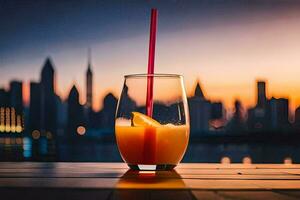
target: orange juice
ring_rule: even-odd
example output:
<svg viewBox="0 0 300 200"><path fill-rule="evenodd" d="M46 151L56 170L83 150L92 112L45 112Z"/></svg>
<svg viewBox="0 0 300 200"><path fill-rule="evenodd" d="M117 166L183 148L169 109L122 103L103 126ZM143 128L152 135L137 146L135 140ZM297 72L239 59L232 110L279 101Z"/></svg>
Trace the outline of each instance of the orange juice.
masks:
<svg viewBox="0 0 300 200"><path fill-rule="evenodd" d="M183 156L186 150L188 144L189 134L189 126L185 125L173 125L169 124L165 125L161 125L157 122L140 113L137 113L138 121L132 123L132 121L128 120L121 119L116 121L116 125L115 129L117 142L119 150L124 161L125 161L129 164L135 165L139 164L160 165L175 165L179 163Z"/></svg>

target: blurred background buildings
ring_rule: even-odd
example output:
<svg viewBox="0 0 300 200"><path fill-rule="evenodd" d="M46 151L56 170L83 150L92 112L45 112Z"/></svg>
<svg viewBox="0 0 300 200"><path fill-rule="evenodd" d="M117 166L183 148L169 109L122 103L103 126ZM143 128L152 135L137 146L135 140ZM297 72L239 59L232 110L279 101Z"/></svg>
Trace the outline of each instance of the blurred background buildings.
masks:
<svg viewBox="0 0 300 200"><path fill-rule="evenodd" d="M72 145L83 146L94 140L99 144L106 143L114 143L114 118L118 100L112 93L108 93L102 100L104 105L101 110L95 111L92 106L94 101L93 94L93 78L92 65L89 57L85 75L86 83L86 89L85 94L80 94L75 84L71 87L68 97L64 102L56 93L55 88L57 84L55 68L53 62L50 58L46 58L41 71L40 81L30 81L30 99L29 106L24 106L22 97L23 92L22 81L11 80L8 90L0 88L0 144L12 143L16 145L20 145L23 152L23 157L18 159L48 160L49 159L56 160L62 146ZM210 140L227 141L230 137L233 142L252 142L272 140L276 138L279 140L292 140L299 137L299 107L295 112L295 119L292 123L289 119L289 100L284 98L266 98L267 86L266 82L261 80L257 81L257 98L255 106L246 110L244 109L241 101L237 99L234 105L234 111L229 118L222 102L215 102L207 99L199 80L197 79L193 95L188 98L192 142L198 142ZM156 110L168 118L168 113L172 107L161 104L154 104ZM2 159L13 159L15 155L6 156L7 152L4 152ZM80 103L80 95L86 95L86 102L83 104ZM30 147L30 153L26 155L26 145ZM136 103L128 97L133 107ZM24 145L25 141L29 144Z"/></svg>
<svg viewBox="0 0 300 200"><path fill-rule="evenodd" d="M106 0L98 1L88 0L66 1L0 0L0 77L0 160L71 161L121 161L114 139L114 116L123 75L145 71L148 48L149 11L151 7L157 7L159 11L158 36L156 63L156 73L176 73L184 75L187 89L190 113L191 137L190 143L184 162L217 162L224 161L241 162L245 160L255 162L300 162L300 107L299 60L300 42L300 5L299 1L264 0L258 1L239 0L229 1L208 0L190 1L112 1ZM156 103L155 108L167 118L169 113L174 107ZM132 107L138 106L129 96L125 101ZM91 46L95 55L92 60L90 49L86 60L86 48ZM124 87L123 92L129 92Z"/></svg>

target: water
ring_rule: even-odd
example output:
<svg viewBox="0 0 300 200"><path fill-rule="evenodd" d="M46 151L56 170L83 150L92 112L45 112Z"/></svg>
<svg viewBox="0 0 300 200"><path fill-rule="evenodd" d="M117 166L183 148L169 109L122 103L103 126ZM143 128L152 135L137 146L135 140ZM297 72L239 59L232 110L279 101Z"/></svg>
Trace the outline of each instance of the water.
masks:
<svg viewBox="0 0 300 200"><path fill-rule="evenodd" d="M41 139L37 141L27 137L22 138L0 138L0 161L59 161L92 162L118 162L122 161L115 142L102 142L98 140L89 140L72 143L62 142L64 141L54 142L53 140ZM268 143L227 143L198 142L194 143L190 143L184 157L183 162L226 163L300 163L300 146L296 144Z"/></svg>
<svg viewBox="0 0 300 200"><path fill-rule="evenodd" d="M300 146L277 144L265 144L261 143L257 144L204 144L198 143L200 144L191 144L188 149L186 154L183 160L185 162L205 162L212 163L221 162L224 158L228 158L230 163L243 163L247 162L256 163L283 163L290 159L293 163L300 163Z"/></svg>

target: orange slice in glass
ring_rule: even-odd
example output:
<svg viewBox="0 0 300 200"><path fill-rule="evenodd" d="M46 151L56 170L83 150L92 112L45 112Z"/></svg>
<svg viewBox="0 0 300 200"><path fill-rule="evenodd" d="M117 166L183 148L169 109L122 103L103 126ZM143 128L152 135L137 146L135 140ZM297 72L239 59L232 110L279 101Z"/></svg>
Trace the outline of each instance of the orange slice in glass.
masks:
<svg viewBox="0 0 300 200"><path fill-rule="evenodd" d="M161 126L161 124L155 120L149 117L148 116L138 112L132 112L132 121L131 121L133 126L137 126L150 127L148 126L152 127L156 127Z"/></svg>

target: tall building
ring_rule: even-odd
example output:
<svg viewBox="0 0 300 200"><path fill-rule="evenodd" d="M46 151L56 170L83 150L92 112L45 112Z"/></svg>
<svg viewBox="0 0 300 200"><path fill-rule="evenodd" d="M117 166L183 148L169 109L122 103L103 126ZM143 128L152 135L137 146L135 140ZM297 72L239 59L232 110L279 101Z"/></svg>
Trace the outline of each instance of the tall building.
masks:
<svg viewBox="0 0 300 200"><path fill-rule="evenodd" d="M270 104L266 96L266 83L263 81L257 81L257 102L255 107L249 109L248 112L248 121L247 119L248 128L253 131L262 131L266 130L270 128Z"/></svg>
<svg viewBox="0 0 300 200"><path fill-rule="evenodd" d="M9 130L7 130L7 124L10 124L10 120L6 119L9 117L10 117L8 112L7 114L7 109L9 106L9 92L2 88L0 88L0 133L9 132L11 131Z"/></svg>
<svg viewBox="0 0 300 200"><path fill-rule="evenodd" d="M81 135L85 133L85 131L83 132L82 133L80 129L84 129L85 130L84 122L83 107L80 105L79 100L79 93L75 85L74 84L70 91L67 101L68 105L67 110L67 132L68 136L73 138ZM79 133L78 131L79 129Z"/></svg>
<svg viewBox="0 0 300 200"><path fill-rule="evenodd" d="M41 128L43 132L50 132L51 134L56 133L57 125L57 103L55 91L55 73L53 65L50 59L51 58L47 58L42 69L41 74L41 79L40 83L41 85Z"/></svg>
<svg viewBox="0 0 300 200"><path fill-rule="evenodd" d="M0 88L0 107L8 107L9 105L9 92L2 88Z"/></svg>
<svg viewBox="0 0 300 200"><path fill-rule="evenodd" d="M110 129L111 131L114 127L115 121L115 115L117 104L117 99L112 93L108 93L104 98L103 103L103 108L100 112L101 120L101 127L105 129Z"/></svg>
<svg viewBox="0 0 300 200"><path fill-rule="evenodd" d="M300 129L300 106L298 107L297 107L295 111L295 116L294 127L298 132Z"/></svg>
<svg viewBox="0 0 300 200"><path fill-rule="evenodd" d="M229 122L226 127L226 131L230 134L244 134L243 130L244 131L246 131L247 127L247 126L244 119L243 110L241 102L239 100L235 100L235 111L233 116Z"/></svg>
<svg viewBox="0 0 300 200"><path fill-rule="evenodd" d="M23 115L23 91L22 89L23 85L21 81L11 81L10 84L10 106L14 108L16 113L16 114Z"/></svg>
<svg viewBox="0 0 300 200"><path fill-rule="evenodd" d="M58 95L56 99L57 103L57 110L60 112L57 112L57 125L58 129L62 130L64 129L67 122L67 102L63 101ZM62 133L61 131L60 133Z"/></svg>
<svg viewBox="0 0 300 200"><path fill-rule="evenodd" d="M89 48L88 53L88 67L86 73L86 108L88 108L88 110L92 110L93 100L93 73L91 67L91 52Z"/></svg>
<svg viewBox="0 0 300 200"><path fill-rule="evenodd" d="M209 101L205 99L205 97L201 88L199 82L198 82L195 89L194 96L188 99L190 116L190 122L191 132L197 132L197 133L201 132L205 132L209 131L209 121L211 117L211 105Z"/></svg>
<svg viewBox="0 0 300 200"><path fill-rule="evenodd" d="M265 81L258 81L257 84L257 107L263 108L265 107L267 102L266 91L266 85Z"/></svg>
<svg viewBox="0 0 300 200"><path fill-rule="evenodd" d="M55 90L55 74L53 65L51 59L48 57L45 62L42 68L41 75L41 79L42 89L45 90L46 93L49 93L54 94Z"/></svg>
<svg viewBox="0 0 300 200"><path fill-rule="evenodd" d="M30 84L30 98L29 117L29 124L28 126L30 133L34 131L34 130L41 131L41 90L41 85L39 82L35 82L31 81Z"/></svg>
<svg viewBox="0 0 300 200"><path fill-rule="evenodd" d="M271 127L273 129L282 129L287 128L287 127L289 124L289 103L288 99L282 98L277 99L273 97L270 100L270 101Z"/></svg>
<svg viewBox="0 0 300 200"><path fill-rule="evenodd" d="M296 108L295 113L295 122L298 122L300 125L300 106Z"/></svg>

